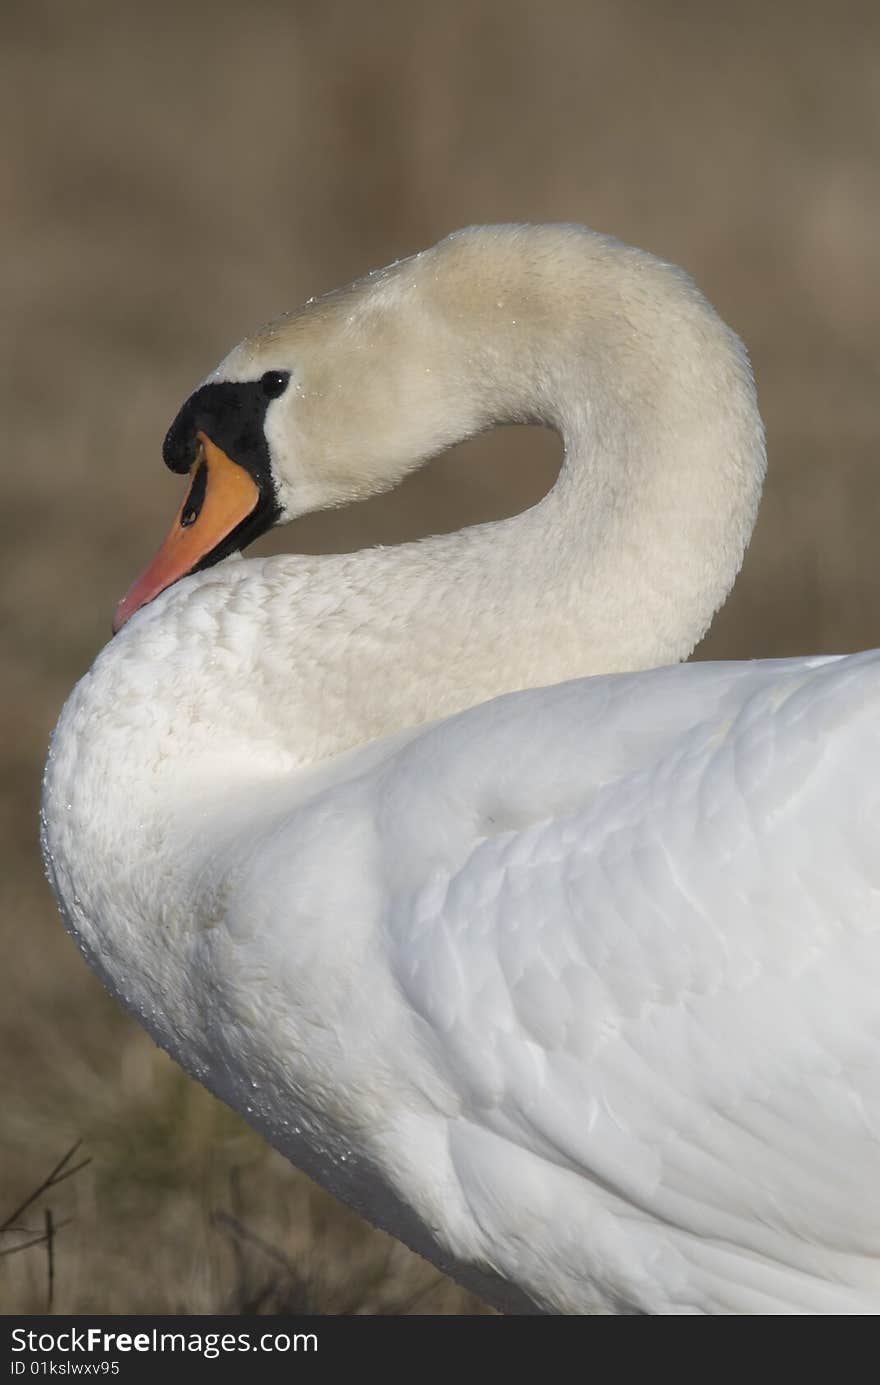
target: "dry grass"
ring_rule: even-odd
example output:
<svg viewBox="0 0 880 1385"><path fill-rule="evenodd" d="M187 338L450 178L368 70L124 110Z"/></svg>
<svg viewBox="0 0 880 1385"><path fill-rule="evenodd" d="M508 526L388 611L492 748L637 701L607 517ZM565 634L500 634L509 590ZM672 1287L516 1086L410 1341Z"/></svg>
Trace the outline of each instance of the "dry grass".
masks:
<svg viewBox="0 0 880 1385"><path fill-rule="evenodd" d="M1 917L6 975L0 1030L3 1170L1 1220L78 1137L93 1162L29 1213L37 1232L48 1204L57 1223L55 1306L59 1311L273 1311L304 1303L318 1312L475 1311L473 1301L324 1197L164 1059L103 995L62 933L37 860L35 814L44 745L64 696L106 637L113 603L166 526L178 489L158 463L158 443L180 400L241 333L280 308L425 244L467 221L580 219L684 263L751 346L769 431L771 474L759 528L737 590L702 651L717 657L855 648L876 642L878 379L880 216L878 53L880 13L872 3L742 5L634 0L447 0L442 6L268 1L131 4L121 0L6 1L0 79L4 158L4 534L0 613L5 633ZM559 454L548 435L517 431L459 449L392 497L282 533L276 546L337 548L413 535L526 505L549 485ZM47 1294L44 1246L0 1258L0 1308L39 1311Z"/></svg>

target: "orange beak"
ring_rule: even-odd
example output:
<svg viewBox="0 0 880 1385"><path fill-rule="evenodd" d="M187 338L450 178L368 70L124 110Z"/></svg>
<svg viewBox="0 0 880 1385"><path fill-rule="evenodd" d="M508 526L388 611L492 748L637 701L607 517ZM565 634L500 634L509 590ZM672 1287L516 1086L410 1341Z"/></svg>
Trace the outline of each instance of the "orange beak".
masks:
<svg viewBox="0 0 880 1385"><path fill-rule="evenodd" d="M192 483L168 536L151 563L135 581L114 612L113 627L114 635L136 611L182 577L188 574L252 513L260 500L260 491L249 472L229 458L205 433L200 431L196 434L202 448L191 470Z"/></svg>

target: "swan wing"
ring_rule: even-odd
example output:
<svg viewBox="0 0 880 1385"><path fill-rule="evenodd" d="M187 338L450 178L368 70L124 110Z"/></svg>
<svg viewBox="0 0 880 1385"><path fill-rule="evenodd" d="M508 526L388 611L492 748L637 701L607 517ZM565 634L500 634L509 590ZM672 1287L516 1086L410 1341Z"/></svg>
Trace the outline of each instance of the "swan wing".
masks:
<svg viewBox="0 0 880 1385"><path fill-rule="evenodd" d="M376 775L375 808L386 874L391 965L431 1057L457 1098L443 1126L456 1189L500 1272L564 1308L583 1302L585 1279L596 1286L596 1306L655 1312L860 1312L879 1288L880 1050L876 998L880 956L880 652L850 657L695 665L589 680L501 698L434 727L399 750Z"/></svg>

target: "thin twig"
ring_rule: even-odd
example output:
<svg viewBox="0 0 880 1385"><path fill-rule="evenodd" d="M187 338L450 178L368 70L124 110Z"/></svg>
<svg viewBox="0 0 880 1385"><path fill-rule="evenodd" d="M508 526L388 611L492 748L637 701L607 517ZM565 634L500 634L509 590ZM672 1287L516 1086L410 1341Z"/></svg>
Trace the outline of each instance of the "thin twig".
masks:
<svg viewBox="0 0 880 1385"><path fill-rule="evenodd" d="M236 1288L234 1301L241 1304L245 1303L250 1295L247 1258L242 1244L238 1237L231 1237L231 1247L235 1266ZM243 1200L240 1175L241 1171L238 1166L231 1168L229 1176L230 1199L234 1216L239 1219L243 1206ZM253 1305L248 1306L253 1312Z"/></svg>
<svg viewBox="0 0 880 1385"><path fill-rule="evenodd" d="M47 1257L47 1276L48 1280L47 1299L47 1313L51 1314L53 1309L55 1272L54 1246L55 1230L51 1208L46 1207L45 1212L45 1234Z"/></svg>
<svg viewBox="0 0 880 1385"><path fill-rule="evenodd" d="M46 1240L46 1234L45 1231L31 1239L14 1246L3 1249L0 1249L0 1257L8 1256L33 1246L44 1244ZM73 1219L69 1218L54 1224L53 1232L56 1233L71 1223Z"/></svg>
<svg viewBox="0 0 880 1385"><path fill-rule="evenodd" d="M65 1168L83 1141L77 1140L42 1182L0 1225L0 1233L7 1232L23 1213L45 1192L79 1171L90 1163L91 1159L87 1158L70 1168Z"/></svg>
<svg viewBox="0 0 880 1385"><path fill-rule="evenodd" d="M53 1188L58 1186L60 1183L73 1176L87 1166L93 1161L90 1155L70 1168L54 1177L48 1186Z"/></svg>
<svg viewBox="0 0 880 1385"><path fill-rule="evenodd" d="M273 1260L282 1267L291 1278L296 1279L297 1275L295 1269L283 1254L274 1247L229 1214L219 1209L214 1215L216 1222L230 1230L243 1241L252 1245L263 1252L267 1257Z"/></svg>

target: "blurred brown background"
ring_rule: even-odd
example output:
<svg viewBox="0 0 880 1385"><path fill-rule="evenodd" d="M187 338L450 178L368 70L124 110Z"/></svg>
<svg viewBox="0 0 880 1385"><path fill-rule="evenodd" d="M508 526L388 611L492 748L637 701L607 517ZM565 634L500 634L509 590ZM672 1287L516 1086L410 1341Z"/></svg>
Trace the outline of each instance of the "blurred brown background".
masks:
<svg viewBox="0 0 880 1385"><path fill-rule="evenodd" d="M877 341L880 334L880 7L873 3L742 3L647 0L448 0L444 3L281 0L127 3L123 0L5 1L0 9L4 393L3 692L3 841L2 1168L0 1222L77 1137L93 1163L21 1216L18 1225L39 1234L46 1208L73 1221L56 1236L56 1310L475 1312L463 1293L313 1190L232 1116L182 1077L106 998L62 932L37 859L36 808L46 741L65 695L107 637L112 606L170 523L180 487L158 460L163 432L184 396L247 329L303 299L432 242L460 224L496 220L581 220L683 264L750 346L769 432L770 474L760 522L738 586L700 654L721 657L845 650L876 643L880 493ZM276 547L341 548L407 537L524 507L547 489L559 459L554 439L535 430L507 430L451 453L394 496L281 532ZM45 1246L0 1257L0 1310L42 1309L48 1292ZM27 1237L4 1232L0 1251Z"/></svg>

